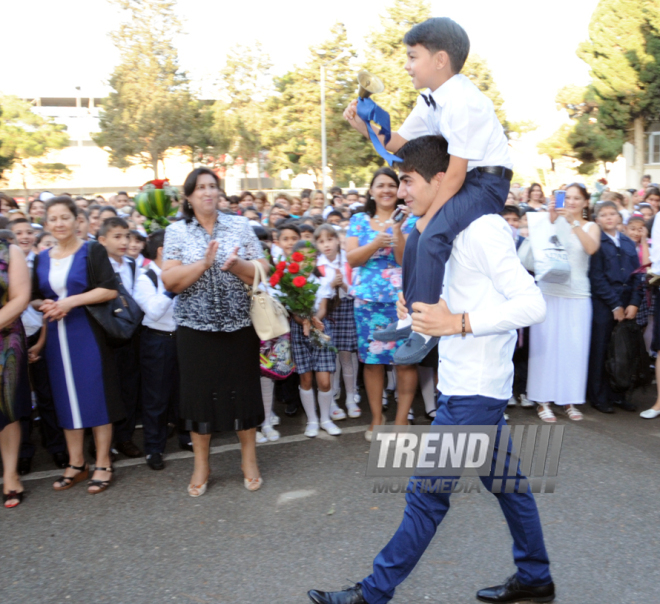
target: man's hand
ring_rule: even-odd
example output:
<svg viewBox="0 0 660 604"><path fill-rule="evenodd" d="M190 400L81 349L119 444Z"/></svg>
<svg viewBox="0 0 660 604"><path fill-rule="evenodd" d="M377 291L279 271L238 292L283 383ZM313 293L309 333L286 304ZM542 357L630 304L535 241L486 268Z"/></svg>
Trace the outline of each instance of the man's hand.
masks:
<svg viewBox="0 0 660 604"><path fill-rule="evenodd" d="M624 314L624 318L628 320L633 320L637 317L638 307L631 305L630 305L625 309Z"/></svg>
<svg viewBox="0 0 660 604"><path fill-rule="evenodd" d="M430 336L438 337L454 335L462 332L462 323L461 314L452 314L449 309L445 301L442 298L437 304L431 305L418 302L414 303L412 307L413 312L412 317L412 327L413 331Z"/></svg>
<svg viewBox="0 0 660 604"><path fill-rule="evenodd" d="M396 304L397 315L399 320L405 320L409 315L405 300L402 292L398 292L398 300Z"/></svg>
<svg viewBox="0 0 660 604"><path fill-rule="evenodd" d="M623 307L618 307L612 311L613 313L614 319L619 322L624 320L625 316Z"/></svg>

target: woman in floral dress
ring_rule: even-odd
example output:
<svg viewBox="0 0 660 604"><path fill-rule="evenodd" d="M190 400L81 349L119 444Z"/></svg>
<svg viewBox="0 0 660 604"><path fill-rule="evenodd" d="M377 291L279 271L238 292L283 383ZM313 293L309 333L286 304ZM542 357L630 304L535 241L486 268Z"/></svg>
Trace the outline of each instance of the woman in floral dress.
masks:
<svg viewBox="0 0 660 604"><path fill-rule="evenodd" d="M386 364L391 366L398 342L380 342L373 339L373 333L396 320L396 302L402 287L402 270L401 266L407 235L414 226L414 219L396 223L391 218L397 206L403 203L397 196L399 181L395 172L388 167L379 169L374 175L368 194L364 212L352 216L347 234L346 247L347 259L353 270L353 280L350 293L355 299L355 318L358 335L358 354L364 365L364 380L372 415L372 423L366 434L367 441L371 439L373 425L383 425L382 400ZM409 412L417 384L417 374L415 365L400 365L396 367L397 377L398 404L395 424L407 425Z"/></svg>

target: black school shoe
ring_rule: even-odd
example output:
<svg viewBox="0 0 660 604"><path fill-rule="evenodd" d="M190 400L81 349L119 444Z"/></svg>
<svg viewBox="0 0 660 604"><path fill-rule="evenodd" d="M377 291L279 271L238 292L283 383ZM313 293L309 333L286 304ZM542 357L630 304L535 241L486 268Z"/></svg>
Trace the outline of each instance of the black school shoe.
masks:
<svg viewBox="0 0 660 604"><path fill-rule="evenodd" d="M310 600L316 604L367 604L362 593L361 586L358 584L356 585L341 591L335 592L324 592L316 590L310 590L308 593Z"/></svg>
<svg viewBox="0 0 660 604"><path fill-rule="evenodd" d="M636 412L638 409L636 405L625 400L621 400L619 401L615 401L614 404L623 410L631 412Z"/></svg>
<svg viewBox="0 0 660 604"><path fill-rule="evenodd" d="M69 456L67 452L57 452L52 455L53 462L58 468L62 469L66 468L69 463Z"/></svg>
<svg viewBox="0 0 660 604"><path fill-rule="evenodd" d="M31 472L32 462L32 458L27 458L19 458L17 466L17 471L20 476L25 476Z"/></svg>
<svg viewBox="0 0 660 604"><path fill-rule="evenodd" d="M478 591L476 596L479 601L490 603L505 603L528 602L541 603L552 602L555 597L554 583L542 586L531 586L522 584L517 578L517 574L513 574L504 584L484 589Z"/></svg>
<svg viewBox="0 0 660 604"><path fill-rule="evenodd" d="M159 471L160 470L164 470L165 466L162 453L153 453L146 456L147 465L153 470Z"/></svg>

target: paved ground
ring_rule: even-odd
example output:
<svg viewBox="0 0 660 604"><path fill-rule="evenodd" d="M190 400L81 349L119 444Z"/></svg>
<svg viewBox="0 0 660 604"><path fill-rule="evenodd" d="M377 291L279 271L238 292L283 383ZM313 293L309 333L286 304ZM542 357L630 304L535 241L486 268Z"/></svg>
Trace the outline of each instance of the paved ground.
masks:
<svg viewBox="0 0 660 604"><path fill-rule="evenodd" d="M373 494L373 482L364 477L368 448L362 433L368 416L364 418L340 423L350 429L340 437L309 440L301 436L303 417L285 418L280 443L259 446L259 459L266 486L254 494L243 488L235 437L230 435L214 440L213 479L206 495L194 500L185 493L193 462L187 453L174 453L163 472L151 472L141 460L119 460L115 484L103 495L88 496L82 484L59 494L49 488L56 474L47 458L41 457L25 484L28 494L24 504L15 510L0 510L0 603L85 603L144 604L172 602L210 604L305 603L308 588L338 588L369 573L371 560L396 529L404 506L403 495ZM557 492L537 495L560 604L656 604L660 577L658 550L660 486L657 461L660 456L660 421L647 421L624 411L608 417L589 410L585 421L567 427ZM514 571L510 553L511 541L495 498L485 493L453 496L451 511L419 566L398 591L393 603L471 603L476 589L499 582ZM511 423L539 423L533 411L517 408L511 412ZM645 409L652 398L650 393L635 397Z"/></svg>

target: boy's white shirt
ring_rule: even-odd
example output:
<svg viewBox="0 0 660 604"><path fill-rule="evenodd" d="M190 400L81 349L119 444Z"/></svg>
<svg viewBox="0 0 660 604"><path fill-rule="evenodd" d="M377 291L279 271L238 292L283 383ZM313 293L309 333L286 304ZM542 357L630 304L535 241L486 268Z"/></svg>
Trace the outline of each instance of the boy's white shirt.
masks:
<svg viewBox="0 0 660 604"><path fill-rule="evenodd" d="M136 301L145 314L142 322L144 326L160 331L171 332L176 331L176 325L173 314L176 299L172 299L165 295L165 288L163 284L161 276L162 270L157 266L155 262L151 262L150 268L156 274L157 280L157 285L155 288L152 280L147 276L145 272L139 275L136 281L134 296Z"/></svg>
<svg viewBox="0 0 660 604"><path fill-rule="evenodd" d="M492 101L486 97L472 81L463 74L456 74L433 92L428 93L435 100L436 108L428 105L422 96L418 97L417 104L399 129L398 134L407 141L426 135L441 135L448 141L448 154L468 160L468 171L481 166L501 166L512 169L513 165L509 150L508 141L501 124L496 115Z"/></svg>

